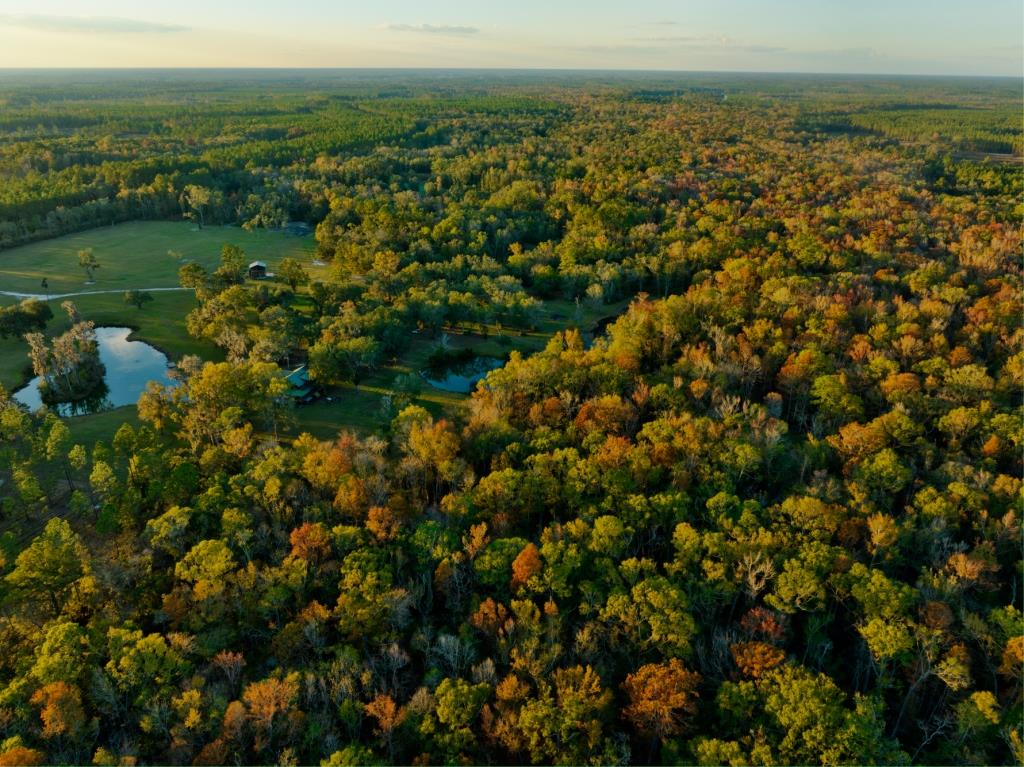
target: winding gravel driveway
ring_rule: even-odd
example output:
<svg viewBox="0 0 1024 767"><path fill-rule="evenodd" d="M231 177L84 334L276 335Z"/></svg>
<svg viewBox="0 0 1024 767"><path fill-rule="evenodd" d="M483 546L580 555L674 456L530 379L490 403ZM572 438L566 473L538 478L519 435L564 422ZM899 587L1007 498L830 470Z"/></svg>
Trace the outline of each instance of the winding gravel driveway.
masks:
<svg viewBox="0 0 1024 767"><path fill-rule="evenodd" d="M19 299L30 299L47 300L67 298L86 295L107 294L123 293L133 289L142 292L162 292L192 290L191 288L177 287L159 287L155 288L143 288L139 289L129 288L61 293L44 294L15 292L9 291L0 291L0 295L12 297Z"/></svg>

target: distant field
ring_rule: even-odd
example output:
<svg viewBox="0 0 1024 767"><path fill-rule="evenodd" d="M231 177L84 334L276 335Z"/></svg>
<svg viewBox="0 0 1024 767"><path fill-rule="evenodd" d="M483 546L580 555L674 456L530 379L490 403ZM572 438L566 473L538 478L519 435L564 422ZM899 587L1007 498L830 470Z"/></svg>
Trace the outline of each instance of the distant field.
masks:
<svg viewBox="0 0 1024 767"><path fill-rule="evenodd" d="M276 231L261 230L247 231L238 227L208 226L200 230L190 222L132 222L87 231L26 245L0 252L0 291L41 293L41 279L48 279L50 293L168 287L178 286L177 272L182 264L167 255L169 249L179 252L185 260L193 260L207 267L216 267L222 245L229 243L241 246L250 259L266 261L271 272L284 257L296 258L309 267L315 246L313 237L296 237ZM86 276L78 264L78 250L91 247L101 266L95 273L95 284L86 284Z"/></svg>

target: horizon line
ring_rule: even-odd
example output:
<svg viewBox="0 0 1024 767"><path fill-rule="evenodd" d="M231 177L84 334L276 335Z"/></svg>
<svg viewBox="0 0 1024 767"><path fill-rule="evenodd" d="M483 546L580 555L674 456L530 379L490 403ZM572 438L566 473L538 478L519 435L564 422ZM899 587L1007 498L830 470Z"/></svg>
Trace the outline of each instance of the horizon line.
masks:
<svg viewBox="0 0 1024 767"><path fill-rule="evenodd" d="M117 72L363 72L382 72L424 73L437 72L466 73L480 72L501 73L595 73L621 75L652 74L669 75L714 75L809 76L826 77L831 76L876 77L991 79L1024 80L1024 71L1020 74L970 74L950 72L936 73L912 72L908 73L892 72L771 70L713 69L647 69L580 67L534 67L528 66L506 67L438 67L416 66L405 67L311 66L278 67L270 66L178 66L158 67L136 66L88 66L42 67L0 66L0 73Z"/></svg>

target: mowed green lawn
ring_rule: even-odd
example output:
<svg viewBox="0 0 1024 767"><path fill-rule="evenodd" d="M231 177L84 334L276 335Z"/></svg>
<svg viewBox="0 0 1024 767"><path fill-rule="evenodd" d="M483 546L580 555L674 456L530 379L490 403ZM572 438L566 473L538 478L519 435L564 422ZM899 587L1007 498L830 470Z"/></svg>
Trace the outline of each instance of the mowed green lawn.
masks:
<svg viewBox="0 0 1024 767"><path fill-rule="evenodd" d="M263 260L271 272L284 257L296 258L311 270L315 240L311 237L295 237L276 231L260 230L249 232L237 227L207 226L200 230L191 222L132 222L87 231L39 242L0 252L0 291L42 293L41 280L47 278L51 294L87 291L161 288L178 286L177 272L183 263L167 255L169 250L180 252L184 261L195 261L210 269L218 266L221 247L228 243L240 246L251 260ZM94 272L94 284L86 284L86 275L78 265L78 250L91 248L101 267Z"/></svg>
<svg viewBox="0 0 1024 767"><path fill-rule="evenodd" d="M47 278L51 294L112 290L118 292L76 296L72 299L83 316L101 326L127 326L137 329L132 338L149 342L175 360L186 354L197 354L210 361L224 358L215 345L192 338L185 329L185 316L197 304L191 291L164 291L152 293L153 300L141 310L124 303L122 290L178 286L177 273L182 263L166 255L170 249L182 254L183 260L193 260L211 269L217 266L223 244L240 245L251 260L264 260L272 272L283 257L297 258L314 274L321 269L312 265L315 242L312 237L294 237L281 232L262 230L249 232L237 227L208 226L200 230L190 222L133 222L83 232L0 252L0 291L39 293L41 280ZM27 344L21 339L0 339L0 384L11 391L31 378L27 356ZM77 250L91 247L101 266L95 273L95 284L85 285L85 273L77 265ZM67 318L56 300L51 302L55 317L45 331L51 337L67 327ZM0 305L15 303L16 298L0 296Z"/></svg>

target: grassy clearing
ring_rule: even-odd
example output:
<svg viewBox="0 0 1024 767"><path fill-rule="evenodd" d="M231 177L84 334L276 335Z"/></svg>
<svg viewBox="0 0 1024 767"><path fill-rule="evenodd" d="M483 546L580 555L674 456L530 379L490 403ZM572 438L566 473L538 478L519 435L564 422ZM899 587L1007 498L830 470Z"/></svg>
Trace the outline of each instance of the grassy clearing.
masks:
<svg viewBox="0 0 1024 767"><path fill-rule="evenodd" d="M127 326L136 329L129 338L144 341L158 348L175 361L187 354L196 354L208 360L222 360L223 352L211 343L190 337L185 327L185 315L197 304L192 292L154 294L154 300L141 310L125 305L120 295L98 295L77 297L73 299L83 316L103 326ZM123 423L138 424L136 407L129 406L89 415L77 416L66 420L76 442L90 446L98 440L109 440ZM0 384L10 392L25 384L32 376L26 344L22 339L0 339ZM55 317L46 328L47 335L52 336L65 330L69 324L67 317L54 302Z"/></svg>
<svg viewBox="0 0 1024 767"><path fill-rule="evenodd" d="M272 270L285 256L301 260L313 274L323 269L312 265L314 239L294 237L275 231L246 231L236 227L209 226L200 231L188 222L135 222L92 230L0 252L0 291L39 293L42 278L48 279L51 294L99 290L119 290L176 286L180 262L167 256L168 249L180 252L185 260L194 260L211 268L217 266L221 247L226 243L240 245L253 260L265 260ZM213 361L223 357L214 345L191 338L185 328L185 316L196 304L190 291L152 293L154 299L141 310L125 304L121 293L83 295L72 298L84 317L98 324L135 327L134 339L146 341L176 359L186 354L197 354ZM0 339L0 384L11 390L28 380L27 345L20 339ZM77 267L77 250L91 246L101 264L93 285L85 285L85 274ZM51 302L56 316L45 331L50 335L60 332L68 325L56 299ZM10 304L18 299L0 296L0 304Z"/></svg>
<svg viewBox="0 0 1024 767"><path fill-rule="evenodd" d="M387 424L381 409L383 397L394 394L395 378L406 373L419 374L426 366L427 359L439 343L439 339L417 337L403 355L392 364L380 367L357 386L333 387L319 402L298 407L295 412L296 418L295 434L305 431L323 439L334 438L340 430L349 429L363 435L380 432ZM423 407L436 416L444 415L464 406L468 398L463 394L438 390L423 381L420 393L411 399L413 403ZM448 346L472 346L478 354L499 357L504 356L497 343L473 336L452 336Z"/></svg>
<svg viewBox="0 0 1024 767"><path fill-rule="evenodd" d="M130 338L147 342L165 352L171 359L176 360L186 354L197 354L210 361L224 358L222 352L211 343L194 339L188 333L185 326L185 315L197 304L192 292L154 293L154 299L141 310L125 304L120 294L83 296L72 299L83 316L101 326L126 326L136 329ZM20 338L0 339L0 384L9 390L17 389L31 378L27 344ZM67 315L60 309L58 301L51 301L55 316L46 329L46 334L51 337L65 330L69 325Z"/></svg>
<svg viewBox="0 0 1024 767"><path fill-rule="evenodd" d="M182 263L166 255L170 249L181 253L184 260L193 260L211 269L218 265L221 246L230 243L242 247L251 260L264 260L271 272L284 257L292 257L311 268L315 242L312 237L293 237L277 231L258 230L249 232L237 227L209 226L199 230L190 222L132 222L87 231L23 246L0 253L0 291L42 293L41 280L47 278L51 293L108 290L121 290L178 286L177 273ZM91 247L101 266L94 274L94 284L86 284L86 274L78 267L77 251Z"/></svg>
<svg viewBox="0 0 1024 767"><path fill-rule="evenodd" d="M336 387L327 392L325 398L313 404L301 406L295 410L296 423L291 433L308 432L322 439L334 438L340 430L349 429L363 435L378 433L387 425L381 407L383 397L394 394L396 378L402 375L419 374L426 368L429 357L442 340L417 334L403 354L391 364L381 366L357 386ZM472 348L477 355L505 359L513 349L526 354L542 349L549 336L536 334L490 336L486 337L471 333L448 333L448 348ZM422 379L420 392L411 399L412 403L425 408L436 417L453 414L465 407L469 395L436 389Z"/></svg>
<svg viewBox="0 0 1024 767"><path fill-rule="evenodd" d="M40 293L42 278L47 278L51 294L73 292L140 288L177 287L177 272L182 263L167 256L168 249L181 253L184 260L194 260L211 269L217 266L222 245L229 243L241 246L252 260L264 260L272 271L285 256L299 259L313 275L322 269L311 265L315 240L264 230L249 232L236 227L209 226L200 231L189 222L133 222L79 233L0 252L0 291ZM222 360L224 354L213 344L191 338L185 327L185 316L197 303L189 291L152 293L154 300L140 310L124 303L122 292L77 296L72 299L84 317L102 326L127 326L136 329L131 338L149 343L176 360L187 354L196 354L208 360ZM89 445L99 439L109 439L123 422L138 422L134 406L67 420L76 440ZM20 339L0 339L0 384L10 391L24 385L32 376L25 342ZM77 250L92 247L101 267L95 273L95 284L85 285L85 273L77 265ZM59 306L61 299L50 302L56 316L45 329L50 337L68 328L67 318ZM12 297L0 296L0 305L16 302Z"/></svg>
<svg viewBox="0 0 1024 767"><path fill-rule="evenodd" d="M357 386L339 387L328 392L325 398L313 404L301 406L295 411L296 421L292 435L308 432L321 439L333 439L341 430L350 429L362 435L380 432L385 425L381 408L382 397L394 394L395 381L398 376L411 373L418 374L426 368L428 356L441 344L441 339L417 334L401 357L389 365L382 366ZM555 332L570 327L580 328L587 335L599 319L620 314L628 307L629 301L625 300L614 304L578 306L572 301L553 301L545 303L537 329L532 331L503 330L490 326L486 337L474 332L448 331L446 344L451 348L472 348L477 355L506 359L512 350L527 354L541 351ZM453 413L465 407L469 396L436 389L423 380L420 394L412 399L413 403L422 406L436 416Z"/></svg>
<svg viewBox="0 0 1024 767"><path fill-rule="evenodd" d="M205 227L202 231L185 222L136 222L90 231L20 247L0 254L0 290L38 293L41 279L47 277L51 293L176 286L180 263L166 255L173 249L211 269L217 266L223 243L239 244L252 260L264 260L272 272L283 257L298 258L315 278L326 270L312 264L315 241L267 231L248 232L235 227ZM420 373L441 340L416 333L407 350L391 364L383 366L358 385L333 388L322 401L297 408L294 434L306 431L324 439L334 438L340 430L351 429L364 435L380 431L386 425L381 409L382 397L393 394L397 376ZM157 347L174 360L193 353L207 360L223 360L223 352L211 343L192 338L185 328L185 316L197 304L192 292L153 292L153 301L140 310L125 304L121 293L76 296L74 300L83 316L103 326L128 326L136 329L131 337ZM569 301L549 301L544 304L536 330L524 331L488 327L486 336L467 330L448 331L447 344L454 348L471 348L479 355L504 359L513 349L528 354L542 349L552 334L569 326L588 331L601 318L621 312L628 302L605 306L579 305ZM124 407L67 420L76 441L87 444L110 439L122 423L138 424L136 408ZM31 379L26 345L22 339L0 339L0 384L12 391ZM438 416L465 407L467 395L437 390L423 380L421 393L412 400ZM77 250L91 246L101 264L93 285L84 285L85 275L77 266ZM51 336L63 331L69 324L56 299L51 302L56 315L45 331ZM17 300L0 296L0 305Z"/></svg>
<svg viewBox="0 0 1024 767"><path fill-rule="evenodd" d="M100 441L109 441L121 426L126 423L134 427L139 427L140 423L135 406L128 406L90 415L74 417L65 421L71 433L74 443L91 446Z"/></svg>
<svg viewBox="0 0 1024 767"><path fill-rule="evenodd" d="M393 395L396 377L407 374L418 374L426 368L428 356L442 343L440 338L417 334L408 348L394 363L382 366L356 386L334 387L322 400L296 408L294 426L285 436L308 432L321 439L333 439L340 431L348 429L364 436L381 432L387 423L381 409L383 396ZM223 352L210 343L198 341L187 334L183 319L196 302L191 293L156 294L154 302L141 311L124 305L120 296L92 296L75 299L84 315L104 325L127 325L137 328L132 337L154 344L176 360L185 354L197 354L207 360L223 360ZM527 355L542 349L554 332L568 326L577 326L588 330L598 319L621 312L627 303L595 307L570 315L576 308L571 302L555 302L546 308L538 330L530 332L499 332L492 327L486 337L470 332L448 332L447 344L451 348L472 348L477 355L505 359L513 349ZM124 407L102 413L72 418L68 422L76 441L90 445L99 440L109 440L122 423L138 424L135 407ZM30 374L23 341L0 340L0 380L7 386L21 385ZM437 390L423 380L421 392L411 400L436 416L451 415L465 407L468 397L460 393ZM66 322L58 317L48 329L49 334L61 330Z"/></svg>

